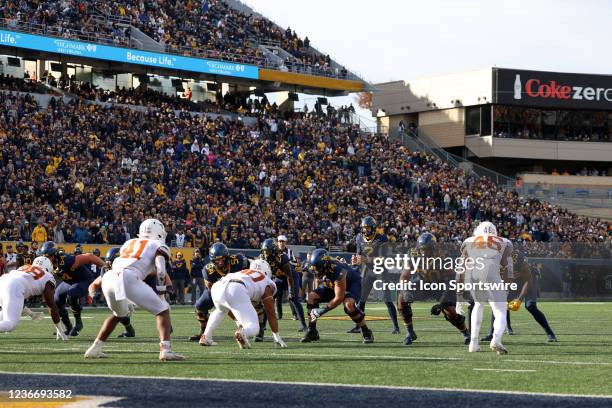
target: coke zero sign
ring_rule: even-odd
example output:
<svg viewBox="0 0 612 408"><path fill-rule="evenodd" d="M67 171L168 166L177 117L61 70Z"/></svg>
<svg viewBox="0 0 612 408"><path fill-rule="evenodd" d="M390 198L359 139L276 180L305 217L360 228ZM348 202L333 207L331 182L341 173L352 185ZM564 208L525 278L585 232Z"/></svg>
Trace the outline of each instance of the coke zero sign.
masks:
<svg viewBox="0 0 612 408"><path fill-rule="evenodd" d="M495 103L527 106L575 109L599 109L608 110L612 109L612 76L598 75L558 73L550 72L502 69L496 68L493 71L493 90Z"/></svg>

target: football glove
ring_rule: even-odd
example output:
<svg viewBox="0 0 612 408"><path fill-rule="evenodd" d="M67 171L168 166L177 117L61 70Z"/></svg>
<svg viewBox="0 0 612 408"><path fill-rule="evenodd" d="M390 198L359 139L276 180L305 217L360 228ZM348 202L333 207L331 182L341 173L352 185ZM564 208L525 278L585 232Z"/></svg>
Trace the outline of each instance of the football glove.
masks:
<svg viewBox="0 0 612 408"><path fill-rule="evenodd" d="M282 338L278 333L273 333L273 335L274 343L279 345L282 348L287 348L287 345Z"/></svg>
<svg viewBox="0 0 612 408"><path fill-rule="evenodd" d="M65 334L65 331L62 324L61 323L57 323L55 324L56 330L56 340L58 340L67 341L69 338L69 336Z"/></svg>
<svg viewBox="0 0 612 408"><path fill-rule="evenodd" d="M326 307L321 307L323 308L316 308L311 310L310 315L313 321L317 319L322 316L330 310Z"/></svg>
<svg viewBox="0 0 612 408"><path fill-rule="evenodd" d="M508 309L512 311L517 311L520 309L522 302L520 299L515 299L513 300L508 302Z"/></svg>
<svg viewBox="0 0 612 408"><path fill-rule="evenodd" d="M466 302L457 302L455 308L456 313L463 316L467 316L464 308L469 304Z"/></svg>
<svg viewBox="0 0 612 408"><path fill-rule="evenodd" d="M443 308L442 304L436 304L432 306L431 311L430 310L431 315L440 315L441 311L442 313Z"/></svg>

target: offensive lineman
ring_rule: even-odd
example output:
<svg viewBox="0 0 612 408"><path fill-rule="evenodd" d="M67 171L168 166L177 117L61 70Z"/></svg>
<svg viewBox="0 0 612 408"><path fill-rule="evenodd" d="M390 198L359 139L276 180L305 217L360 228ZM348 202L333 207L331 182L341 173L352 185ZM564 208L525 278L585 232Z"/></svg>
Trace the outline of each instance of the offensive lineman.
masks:
<svg viewBox="0 0 612 408"><path fill-rule="evenodd" d="M84 358L100 358L106 356L102 351L103 346L120 320L129 314L129 302L133 303L156 316L158 333L160 338L160 350L159 359L163 361L184 360L184 356L172 352L170 343L171 323L168 303L160 298L151 287L144 282L145 278L151 274L156 274L158 289L165 290L165 282L167 267L171 258L170 250L165 243L167 233L162 223L156 219L147 219L140 224L138 238L129 240L123 244L120 250L120 257L115 259L112 270L105 273L102 279L102 289L107 303L113 314L105 320L95 341L85 353Z"/></svg>
<svg viewBox="0 0 612 408"><path fill-rule="evenodd" d="M92 254L67 255L56 248L54 242L48 240L40 249L40 255L45 256L50 259L53 264L56 268L57 274L62 281L57 287L55 294L55 301L58 306L61 319L67 330L67 334L71 336L77 336L84 326L81 317L82 307L79 299L88 296L88 287L96 279L90 267L91 263L100 268L104 266L104 261L98 257ZM75 325L73 327L66 309L66 303L69 304L75 318Z"/></svg>
<svg viewBox="0 0 612 408"><path fill-rule="evenodd" d="M364 344L373 343L374 339L372 331L366 326L365 315L356 304L358 297L361 292L361 279L357 270L350 266L341 258L331 258L326 249L317 249L312 252L310 259L311 268L315 272L319 287L308 294L307 310L309 311L309 321L308 330L300 342L310 342L319 340L319 335L316 326L316 320L323 315L343 303L345 313L360 327ZM320 307L319 302L327 302L326 306Z"/></svg>
<svg viewBox="0 0 612 408"><path fill-rule="evenodd" d="M65 329L61 324L57 306L54 299L55 291L55 280L53 276L53 266L50 260L42 256L34 259L31 265L24 265L13 271L0 277L0 305L2 309L0 312L0 332L8 332L14 330L19 322L25 300L33 296L42 296L49 309L50 314L56 330L56 340L68 340L68 336L65 333Z"/></svg>
<svg viewBox="0 0 612 408"><path fill-rule="evenodd" d="M508 239L497 236L497 228L490 222L486 221L479 224L474 232L474 236L467 238L462 245L461 254L464 260L473 259L476 265L481 264L466 271L465 276L460 275L460 281L464 278L465 282L474 284L483 283L495 284L503 282L501 267L506 269L508 277L513 278L512 252L513 248L512 244ZM483 318L484 304L489 302L495 319L493 337L489 347L499 355L507 354L508 352L501 342L506 325L507 299L507 291L503 289L482 289L476 288L470 291L475 302L471 318L471 340L468 348L469 352L480 352L479 341L479 333Z"/></svg>
<svg viewBox="0 0 612 408"><path fill-rule="evenodd" d="M234 334L235 339L241 349L250 348L249 338L255 336L260 328L258 313L253 305L262 302L273 334L274 343L283 348L288 347L278 332L278 322L276 318L274 295L277 287L271 278L271 270L266 261L259 259L251 262L250 267L240 272L227 274L212 286L211 295L216 309L211 313L208 325L202 337L206 345L214 345L213 338L214 331L218 327L225 315L231 312L238 326Z"/></svg>
<svg viewBox="0 0 612 408"><path fill-rule="evenodd" d="M400 279L400 283L410 282L414 285L418 285L419 281L432 282L443 282L448 285L449 281L454 277L454 272L446 271L442 269L428 268L426 263L428 259L432 259L436 253L435 244L437 240L435 236L429 232L425 232L418 237L416 248L413 255L423 258L424 266L415 270L409 268L401 272ZM466 317L456 311L456 294L450 290L445 290L438 299L438 303L431 308L431 315L438 315L442 313L446 320L459 330L464 339L464 344L469 344L470 338L469 330L466 325ZM397 300L399 310L407 330L407 334L403 341L406 346L410 345L417 339L412 320L413 314L411 305L414 301L423 299L427 297L426 292L419 290L410 290L406 289L401 291Z"/></svg>

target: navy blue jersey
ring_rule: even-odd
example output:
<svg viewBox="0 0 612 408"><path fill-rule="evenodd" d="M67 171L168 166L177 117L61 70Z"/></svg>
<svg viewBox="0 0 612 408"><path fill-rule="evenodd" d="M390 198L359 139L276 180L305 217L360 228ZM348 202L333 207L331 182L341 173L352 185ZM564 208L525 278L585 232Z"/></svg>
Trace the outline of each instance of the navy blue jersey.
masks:
<svg viewBox="0 0 612 408"><path fill-rule="evenodd" d="M214 263L215 262L210 262L205 266L203 276L204 274L204 279L213 284L223 277L229 273L239 272L243 270L248 269L250 264L248 260L244 255L240 254L236 254L234 255L230 255L228 260L228 264L225 271L219 270Z"/></svg>
<svg viewBox="0 0 612 408"><path fill-rule="evenodd" d="M324 271L318 271L317 276L325 282L328 282L328 285L340 280L345 276L347 280L347 288L353 281L360 281L361 279L359 272L354 268L349 265L341 258L331 258Z"/></svg>
<svg viewBox="0 0 612 408"><path fill-rule="evenodd" d="M369 240L361 233L356 236L356 251L357 255L365 256L368 260L368 264L373 262L373 258L381 256L385 256L386 244L388 240L387 236L383 234L376 234L372 240Z"/></svg>
<svg viewBox="0 0 612 408"><path fill-rule="evenodd" d="M69 284L87 281L93 281L95 278L93 273L88 264L85 264L80 266L74 270L71 269L76 259L76 255L59 255L57 262L57 273L61 280Z"/></svg>
<svg viewBox="0 0 612 408"><path fill-rule="evenodd" d="M272 261L268 261L273 275L275 277L282 278L286 276L285 272L283 270L286 264L290 266L290 259L288 255L279 251L278 253Z"/></svg>

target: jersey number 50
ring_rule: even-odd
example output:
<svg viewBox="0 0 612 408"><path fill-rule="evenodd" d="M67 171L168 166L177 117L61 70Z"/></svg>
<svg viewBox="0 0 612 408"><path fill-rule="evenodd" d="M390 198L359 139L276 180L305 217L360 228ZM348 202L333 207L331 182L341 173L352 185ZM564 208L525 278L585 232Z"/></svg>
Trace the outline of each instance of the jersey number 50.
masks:
<svg viewBox="0 0 612 408"><path fill-rule="evenodd" d="M258 282L264 279L265 278L265 274L260 271L256 270L249 270L241 272L249 276L254 282Z"/></svg>
<svg viewBox="0 0 612 408"><path fill-rule="evenodd" d="M30 265L25 265L18 269L29 274L33 277L34 280L38 280L44 276L44 271L36 266Z"/></svg>

